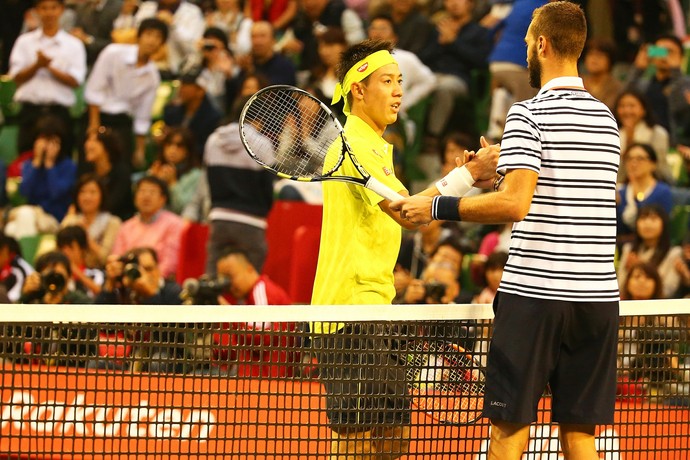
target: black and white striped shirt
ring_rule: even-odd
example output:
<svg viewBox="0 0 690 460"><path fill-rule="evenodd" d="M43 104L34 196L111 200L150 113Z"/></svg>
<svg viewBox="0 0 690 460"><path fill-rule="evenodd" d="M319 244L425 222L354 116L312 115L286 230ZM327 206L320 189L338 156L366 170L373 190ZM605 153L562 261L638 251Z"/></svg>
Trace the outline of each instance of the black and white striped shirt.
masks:
<svg viewBox="0 0 690 460"><path fill-rule="evenodd" d="M524 220L513 225L509 257L500 286L499 291L530 297L569 301L615 301L620 299L614 263L616 235L616 179L620 156L620 140L616 121L607 107L584 90L581 78L561 77L549 81L533 99L514 104L508 113L498 166L500 174L515 169L529 169L540 174L529 211Z"/></svg>

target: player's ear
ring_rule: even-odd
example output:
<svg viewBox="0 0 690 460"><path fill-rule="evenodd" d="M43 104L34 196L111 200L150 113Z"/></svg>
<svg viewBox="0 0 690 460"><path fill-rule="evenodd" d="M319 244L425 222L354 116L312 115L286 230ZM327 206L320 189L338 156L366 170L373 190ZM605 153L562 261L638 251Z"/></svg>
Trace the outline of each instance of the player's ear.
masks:
<svg viewBox="0 0 690 460"><path fill-rule="evenodd" d="M354 99L358 99L359 100L363 99L363 90L364 88L362 83L360 82L356 82L351 85L351 95L352 93Z"/></svg>

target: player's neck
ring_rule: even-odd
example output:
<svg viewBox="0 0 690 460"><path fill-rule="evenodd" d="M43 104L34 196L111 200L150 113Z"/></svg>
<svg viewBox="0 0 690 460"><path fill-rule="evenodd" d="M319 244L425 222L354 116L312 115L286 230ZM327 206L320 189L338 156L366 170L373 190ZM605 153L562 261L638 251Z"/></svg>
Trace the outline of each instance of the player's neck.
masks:
<svg viewBox="0 0 690 460"><path fill-rule="evenodd" d="M544 65L542 69L541 80L541 86L543 86L550 81L556 78L563 77L579 77L579 75L576 63L565 63L561 64L560 64L549 65L551 66Z"/></svg>
<svg viewBox="0 0 690 460"><path fill-rule="evenodd" d="M387 125L379 126L374 120L362 107L358 106L354 106L351 111L351 115L357 116L374 130L378 136L382 137Z"/></svg>

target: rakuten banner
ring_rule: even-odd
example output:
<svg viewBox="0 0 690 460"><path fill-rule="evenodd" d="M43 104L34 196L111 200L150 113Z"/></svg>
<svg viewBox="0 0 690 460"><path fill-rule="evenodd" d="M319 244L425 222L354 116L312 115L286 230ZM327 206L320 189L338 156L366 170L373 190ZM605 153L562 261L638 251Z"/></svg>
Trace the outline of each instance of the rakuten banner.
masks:
<svg viewBox="0 0 690 460"><path fill-rule="evenodd" d="M223 377L146 374L121 374L62 368L5 366L2 378L0 417L0 458L98 459L103 458L132 459L144 458L305 459L326 459L331 435L324 410L321 385L315 381L252 380ZM641 401L618 404L615 425L601 428L597 436L601 458L612 460L690 460L690 416L687 408L646 404ZM423 459L427 452L444 452L443 456L433 458L484 460L489 432L486 421L459 427L437 424L421 411L414 411L410 458ZM549 399L543 399L538 422L533 425L528 458L532 460L558 460L558 427L549 423Z"/></svg>

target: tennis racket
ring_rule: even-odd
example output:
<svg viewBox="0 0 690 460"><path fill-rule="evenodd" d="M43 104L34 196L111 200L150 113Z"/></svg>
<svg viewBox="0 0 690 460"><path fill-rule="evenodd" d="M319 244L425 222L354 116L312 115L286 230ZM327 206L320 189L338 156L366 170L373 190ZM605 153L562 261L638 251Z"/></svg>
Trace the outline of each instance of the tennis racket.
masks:
<svg viewBox="0 0 690 460"><path fill-rule="evenodd" d="M472 423L482 416L485 375L479 362L462 348L454 344L440 341L436 342L412 341L407 344L407 380L408 390L412 397L412 403L419 409L424 411L437 421L450 424L460 425Z"/></svg>
<svg viewBox="0 0 690 460"><path fill-rule="evenodd" d="M275 85L263 89L254 94L246 103L241 113L239 122L241 139L247 152L257 163L278 176L292 180L309 182L335 180L361 185L392 201L404 198L370 175L359 163L345 137L342 126L329 108L323 103L307 92L291 86ZM334 175L344 162L347 154L361 177ZM340 143L339 154L327 154L331 148L337 148L333 143Z"/></svg>

